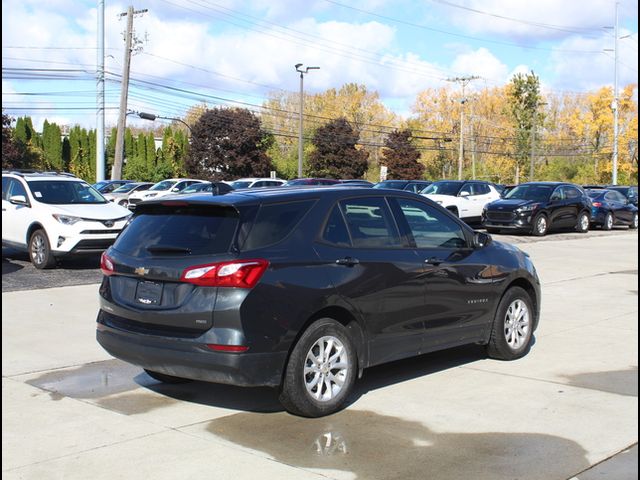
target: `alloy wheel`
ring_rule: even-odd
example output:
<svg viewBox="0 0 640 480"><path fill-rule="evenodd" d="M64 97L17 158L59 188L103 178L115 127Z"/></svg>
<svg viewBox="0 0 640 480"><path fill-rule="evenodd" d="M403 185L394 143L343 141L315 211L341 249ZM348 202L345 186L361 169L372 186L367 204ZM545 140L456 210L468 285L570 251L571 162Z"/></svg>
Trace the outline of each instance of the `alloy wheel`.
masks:
<svg viewBox="0 0 640 480"><path fill-rule="evenodd" d="M333 336L323 336L314 343L307 354L303 373L305 386L308 392L316 401L325 402L331 400L339 394L348 376L348 353L341 341Z"/></svg>
<svg viewBox="0 0 640 480"><path fill-rule="evenodd" d="M508 306L504 322L504 333L507 343L512 350L517 350L523 346L527 340L530 327L530 319L529 310L525 302L520 299L516 299Z"/></svg>

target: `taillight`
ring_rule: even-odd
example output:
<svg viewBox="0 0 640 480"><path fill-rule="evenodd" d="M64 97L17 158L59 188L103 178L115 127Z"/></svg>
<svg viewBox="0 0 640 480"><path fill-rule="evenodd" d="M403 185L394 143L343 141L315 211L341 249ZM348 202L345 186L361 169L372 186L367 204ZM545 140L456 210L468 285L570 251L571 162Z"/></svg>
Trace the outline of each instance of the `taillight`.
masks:
<svg viewBox="0 0 640 480"><path fill-rule="evenodd" d="M249 348L248 346L236 345L211 344L206 344L208 348L214 351L223 352L239 353L246 352Z"/></svg>
<svg viewBox="0 0 640 480"><path fill-rule="evenodd" d="M601 207L602 205L602 203L600 202L592 202L592 206L597 207Z"/></svg>
<svg viewBox="0 0 640 480"><path fill-rule="evenodd" d="M190 267L184 270L180 279L182 282L186 282L201 286L220 287L253 288L259 280L268 266L268 261L263 259L250 259L215 263Z"/></svg>
<svg viewBox="0 0 640 480"><path fill-rule="evenodd" d="M113 260L104 251L101 256L100 268L101 268L102 273L106 276L114 275L115 271Z"/></svg>

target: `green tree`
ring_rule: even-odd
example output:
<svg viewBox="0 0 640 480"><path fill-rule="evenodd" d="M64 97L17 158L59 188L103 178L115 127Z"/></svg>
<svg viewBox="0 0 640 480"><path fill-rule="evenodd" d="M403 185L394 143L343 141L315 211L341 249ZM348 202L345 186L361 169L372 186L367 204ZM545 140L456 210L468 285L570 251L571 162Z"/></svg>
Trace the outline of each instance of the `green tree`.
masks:
<svg viewBox="0 0 640 480"><path fill-rule="evenodd" d="M519 184L519 179L520 173L528 158L530 158L532 133L536 123L540 121L538 117L538 107L541 103L540 84L539 78L532 72L525 75L518 73L512 79L508 89L508 99L510 107L510 111L515 129L515 153L516 165L515 182Z"/></svg>
<svg viewBox="0 0 640 480"><path fill-rule="evenodd" d="M411 131L407 129L403 130L397 130L388 135L385 141L385 147L383 151L383 163L388 167L388 179L417 179L422 178L425 168L419 161L421 154L411 142Z"/></svg>
<svg viewBox="0 0 640 480"><path fill-rule="evenodd" d="M248 110L239 108L233 109L216 108L207 111L202 114L193 127L191 147L185 163L187 173L196 178L222 180L255 176L259 177L268 176L273 167L271 160L266 154L271 137L262 128L260 119Z"/></svg>
<svg viewBox="0 0 640 480"><path fill-rule="evenodd" d="M367 170L367 164L368 152L355 148L358 141L358 135L344 117L328 123L316 130L313 139L315 149L312 153L309 160L309 175L321 177L352 179L361 178Z"/></svg>

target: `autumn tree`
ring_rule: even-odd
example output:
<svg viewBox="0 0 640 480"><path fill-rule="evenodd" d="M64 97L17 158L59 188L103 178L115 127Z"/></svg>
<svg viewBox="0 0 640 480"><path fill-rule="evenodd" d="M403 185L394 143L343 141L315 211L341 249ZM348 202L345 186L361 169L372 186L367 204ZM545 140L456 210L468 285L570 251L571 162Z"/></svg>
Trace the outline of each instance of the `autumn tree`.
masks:
<svg viewBox="0 0 640 480"><path fill-rule="evenodd" d="M536 123L540 121L538 117L538 108L541 103L540 84L539 78L532 72L525 75L518 73L512 79L508 87L508 95L511 113L515 128L515 155L516 165L515 182L519 183L520 172L531 154L531 144L532 136Z"/></svg>
<svg viewBox="0 0 640 480"><path fill-rule="evenodd" d="M267 177L273 168L271 160L266 152L274 138L262 129L260 119L248 110L238 108L234 109L216 108L204 112L192 128L192 138L190 150L185 163L186 170L189 175L198 178L216 180L226 180L241 177Z"/></svg>
<svg viewBox="0 0 640 480"><path fill-rule="evenodd" d="M419 161L421 154L411 142L411 131L407 129L403 130L397 130L388 135L385 141L385 147L383 150L383 163L388 167L388 179L417 179L422 178L425 168Z"/></svg>
<svg viewBox="0 0 640 480"><path fill-rule="evenodd" d="M340 118L330 122L323 126L318 128L313 138L315 149L310 156L308 169L311 176L322 177L352 179L361 178L367 170L367 164L368 152L355 148L358 141L358 135L346 119Z"/></svg>
<svg viewBox="0 0 640 480"><path fill-rule="evenodd" d="M12 118L3 113L2 116L2 169L24 168L23 161L24 145L21 145L14 137L14 133L11 128Z"/></svg>

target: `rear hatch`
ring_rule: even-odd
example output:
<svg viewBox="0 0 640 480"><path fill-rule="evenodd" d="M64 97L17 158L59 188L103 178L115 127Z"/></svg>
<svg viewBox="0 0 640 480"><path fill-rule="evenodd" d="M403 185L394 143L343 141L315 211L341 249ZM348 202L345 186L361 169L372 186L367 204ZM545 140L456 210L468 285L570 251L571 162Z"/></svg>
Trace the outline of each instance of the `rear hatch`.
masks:
<svg viewBox="0 0 640 480"><path fill-rule="evenodd" d="M169 331L198 334L211 328L218 287L197 285L185 279L185 273L194 268L231 260L235 257L234 241L240 222L240 212L232 206L194 204L168 201L162 203L143 205L103 257L103 270L106 274L101 289L102 309L116 321L131 322L126 328L148 328L155 327ZM105 259L111 264L105 269Z"/></svg>

